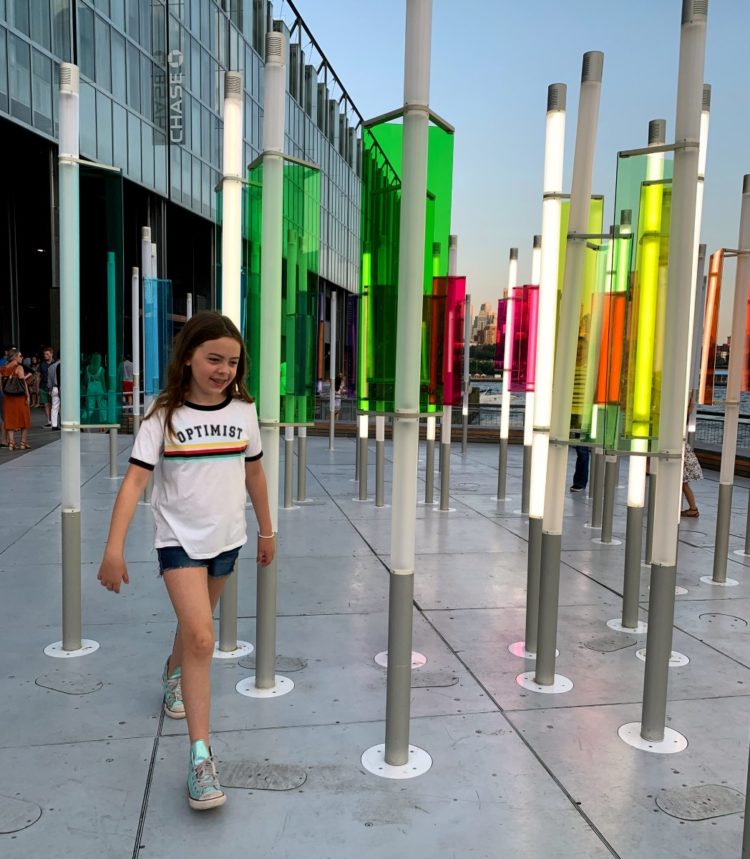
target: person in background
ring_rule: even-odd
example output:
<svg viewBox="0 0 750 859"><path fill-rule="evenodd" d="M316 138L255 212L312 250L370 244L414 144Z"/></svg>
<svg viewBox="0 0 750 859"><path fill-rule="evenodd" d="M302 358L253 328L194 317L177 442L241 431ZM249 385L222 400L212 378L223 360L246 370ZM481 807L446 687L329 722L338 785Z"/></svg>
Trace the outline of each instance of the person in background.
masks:
<svg viewBox="0 0 750 859"><path fill-rule="evenodd" d="M46 420L45 427L48 428L52 427L51 418L51 401L50 386L48 382L48 371L49 367L53 361L54 353L52 347L48 346L43 349L42 360L39 367L40 371L40 389L39 400L44 409Z"/></svg>
<svg viewBox="0 0 750 859"><path fill-rule="evenodd" d="M700 480L704 479L701 467L696 455L692 447L689 443L685 442L683 462L683 475L682 492L688 504L688 508L681 510L681 517L694 518L699 518L699 511L696 504L695 496L690 485L690 481ZM692 403L692 396L689 401L687 413L689 415L691 411Z"/></svg>
<svg viewBox="0 0 750 859"><path fill-rule="evenodd" d="M576 461L573 482L570 488L570 492L575 493L583 491L587 486L589 475L590 449L589 446L579 445L574 446L576 454Z"/></svg>
<svg viewBox="0 0 750 859"><path fill-rule="evenodd" d="M29 384L30 398L30 408L37 408L40 404L39 400L41 375L40 368L40 361L38 356L34 355L31 359Z"/></svg>
<svg viewBox="0 0 750 859"><path fill-rule="evenodd" d="M12 348L7 352L7 364L0 369L3 391L3 412L4 428L8 447L11 451L15 449L15 432L20 430L21 436L19 448L23 450L30 449L27 438L27 434L31 424L31 419L29 405L30 401L25 369L22 363L23 356L19 350ZM14 390L10 391L11 385Z"/></svg>
<svg viewBox="0 0 750 859"><path fill-rule="evenodd" d="M133 402L134 367L130 354L126 354L122 369L123 397L123 401L126 406L132 406Z"/></svg>

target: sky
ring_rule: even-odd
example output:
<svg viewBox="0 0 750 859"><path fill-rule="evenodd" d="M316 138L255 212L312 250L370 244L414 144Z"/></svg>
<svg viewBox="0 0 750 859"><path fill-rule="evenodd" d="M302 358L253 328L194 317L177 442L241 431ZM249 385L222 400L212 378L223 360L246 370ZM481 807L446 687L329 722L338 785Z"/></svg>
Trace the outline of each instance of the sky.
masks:
<svg viewBox="0 0 750 859"><path fill-rule="evenodd" d="M452 229L458 236L458 270L465 275L476 314L482 301L495 304L507 281L509 248L519 247L519 283L530 282L532 235L540 232L547 86L555 82L567 83L565 190L569 191L583 53L590 50L604 51L604 69L592 192L605 195L605 225L613 220L616 155L619 150L646 146L649 119L667 119L667 142L673 141L682 0L628 0L627 4L578 0L527 0L521 3L498 0L433 0L430 107L455 127L455 146ZM721 246L737 248L743 174L750 173L750 68L746 57L750 14L749 0L709 0L704 82L713 85L701 239L711 252ZM403 67L406 0L296 0L296 6L362 115L367 119L403 105ZM719 336L728 333L734 283L734 263L726 263Z"/></svg>

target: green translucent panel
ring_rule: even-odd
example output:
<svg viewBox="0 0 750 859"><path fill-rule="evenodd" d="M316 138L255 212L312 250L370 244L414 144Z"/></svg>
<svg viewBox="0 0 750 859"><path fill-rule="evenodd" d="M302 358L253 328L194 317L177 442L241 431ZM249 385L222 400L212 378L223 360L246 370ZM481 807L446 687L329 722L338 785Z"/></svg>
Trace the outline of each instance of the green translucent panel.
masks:
<svg viewBox="0 0 750 859"><path fill-rule="evenodd" d="M81 424L120 423L123 403L123 313L124 291L123 216L123 181L122 174L80 165L81 209L91 207L98 215L87 224L88 235L82 246L81 350L82 354L81 397ZM102 331L106 331L106 349L102 349L104 340ZM87 241L89 249L95 248L97 253L86 252Z"/></svg>
<svg viewBox="0 0 750 859"><path fill-rule="evenodd" d="M286 161L284 167L283 205L281 343L280 388L280 420L285 423L305 423L314 420L319 255L320 241L320 174L318 168ZM249 172L242 199L242 225L241 322L248 353L247 385L259 406L261 354L260 343L262 200L263 166L259 164ZM221 194L218 194L217 211L221 217Z"/></svg>
<svg viewBox="0 0 750 859"><path fill-rule="evenodd" d="M398 267L403 126L395 121L363 130L362 203L361 243L362 251L357 390L359 408L368 411L388 412L394 409L396 362ZM428 160L425 228L423 293L427 298L432 294L433 278L447 275L452 187L453 135L435 126L430 126L428 137ZM420 408L424 411L436 411L440 406L430 394L430 371L429 348L433 315L428 302L423 309Z"/></svg>

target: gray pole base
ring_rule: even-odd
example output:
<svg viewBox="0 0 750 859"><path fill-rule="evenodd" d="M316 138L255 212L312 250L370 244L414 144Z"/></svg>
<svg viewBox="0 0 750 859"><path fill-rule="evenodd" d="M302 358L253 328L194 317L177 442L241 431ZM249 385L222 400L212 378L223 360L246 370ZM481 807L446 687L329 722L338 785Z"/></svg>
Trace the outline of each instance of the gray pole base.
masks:
<svg viewBox="0 0 750 859"><path fill-rule="evenodd" d="M627 509L627 516L625 550L625 561L623 590L622 627L629 629L634 629L638 627L638 617L640 590L641 559L643 519L643 507L629 507Z"/></svg>
<svg viewBox="0 0 750 859"><path fill-rule="evenodd" d="M413 573L396 574L391 571L389 579L389 608L385 754L385 762L392 766L404 766L409 759L409 733L411 690L411 665L414 579Z"/></svg>
<svg viewBox="0 0 750 859"><path fill-rule="evenodd" d="M293 439L285 439L284 486L284 509L289 509L293 507L293 446L294 444Z"/></svg>
<svg viewBox="0 0 750 859"><path fill-rule="evenodd" d="M541 686L551 686L555 685L556 646L558 615L561 551L562 535L542 532L541 553L538 626L537 633L537 656L534 682Z"/></svg>
<svg viewBox="0 0 750 859"><path fill-rule="evenodd" d="M522 496L521 505L521 513L528 516L529 510L531 469L532 449L530 445L524 445L523 450Z"/></svg>
<svg viewBox="0 0 750 859"><path fill-rule="evenodd" d="M536 654L537 650L537 638L539 606L539 594L541 570L541 552L543 519L530 517L528 524L527 579L527 593L524 643L526 651Z"/></svg>
<svg viewBox="0 0 750 859"><path fill-rule="evenodd" d="M592 507L591 524L592 528L602 528L603 504L603 469L604 458L602 454L598 452L594 454L592 473L592 499L593 503Z"/></svg>
<svg viewBox="0 0 750 859"><path fill-rule="evenodd" d="M750 859L750 764L749 762L745 800L744 822L743 831L742 852L741 859Z"/></svg>
<svg viewBox="0 0 750 859"><path fill-rule="evenodd" d="M359 459L360 453L359 436L357 432L355 435L355 474L354 478L355 482L359 480L360 474L360 470Z"/></svg>
<svg viewBox="0 0 750 859"><path fill-rule="evenodd" d="M468 415L462 415L462 445L461 449L462 455L465 455L467 451L468 437Z"/></svg>
<svg viewBox="0 0 750 859"><path fill-rule="evenodd" d="M441 474L440 497L440 503L439 510L442 512L449 512L450 474L450 444L441 444L443 468Z"/></svg>
<svg viewBox="0 0 750 859"><path fill-rule="evenodd" d="M432 767L432 759L428 752L418 747L412 745L408 745L408 761L403 765L397 766L388 764L385 759L385 744L379 744L364 751L361 757L361 765L370 773L379 777L399 780L416 777L422 775Z"/></svg>
<svg viewBox="0 0 750 859"><path fill-rule="evenodd" d="M359 501L365 501L368 497L368 451L369 439L366 437L359 439Z"/></svg>
<svg viewBox="0 0 750 859"><path fill-rule="evenodd" d="M306 502L306 461L307 435L298 435L298 458L297 481L297 501L302 502Z"/></svg>
<svg viewBox="0 0 750 859"><path fill-rule="evenodd" d="M223 653L232 653L237 650L238 587L238 568L239 562L235 562L235 566L226 583L220 599L219 649Z"/></svg>
<svg viewBox="0 0 750 859"><path fill-rule="evenodd" d="M652 564L651 583L649 598L649 617L646 647L648 655L645 667L643 700L641 726L641 737L648 742L663 742L665 734L667 694L669 663L672 651L676 574L676 566L663 566Z"/></svg>
<svg viewBox="0 0 750 859"><path fill-rule="evenodd" d="M506 498L507 468L507 458L508 438L500 438L499 445L498 475L497 494L497 500L503 500Z"/></svg>
<svg viewBox="0 0 750 859"><path fill-rule="evenodd" d="M112 426L109 430L109 444L110 466L110 479L116 479L118 475L117 456L118 458L118 429Z"/></svg>
<svg viewBox="0 0 750 859"><path fill-rule="evenodd" d="M648 491L647 514L646 542L645 559L646 564L650 566L652 557L654 512L656 493L656 477L653 475L648 475Z"/></svg>
<svg viewBox="0 0 750 859"><path fill-rule="evenodd" d="M617 484L617 460L605 460L604 488L602 510L602 522L601 543L613 543L613 537L612 539L615 492Z"/></svg>
<svg viewBox="0 0 750 859"><path fill-rule="evenodd" d="M385 506L384 501L384 484L385 462L385 441L376 441L376 485L375 506L381 508Z"/></svg>
<svg viewBox="0 0 750 859"><path fill-rule="evenodd" d="M733 484L720 484L715 535L715 545L713 563L713 582L721 584L727 581L727 563L728 557Z"/></svg>
<svg viewBox="0 0 750 859"><path fill-rule="evenodd" d="M432 505L434 502L434 457L435 443L434 439L428 439L426 443L425 462L425 496L424 501L425 505Z"/></svg>
<svg viewBox="0 0 750 859"><path fill-rule="evenodd" d="M63 510L61 520L62 542L62 649L66 651L79 651L82 645L81 635L81 510Z"/></svg>
<svg viewBox="0 0 750 859"><path fill-rule="evenodd" d="M275 668L276 658L276 629L278 560L277 557L266 567L257 566L256 613L256 665L255 686L260 689L272 689L276 684Z"/></svg>

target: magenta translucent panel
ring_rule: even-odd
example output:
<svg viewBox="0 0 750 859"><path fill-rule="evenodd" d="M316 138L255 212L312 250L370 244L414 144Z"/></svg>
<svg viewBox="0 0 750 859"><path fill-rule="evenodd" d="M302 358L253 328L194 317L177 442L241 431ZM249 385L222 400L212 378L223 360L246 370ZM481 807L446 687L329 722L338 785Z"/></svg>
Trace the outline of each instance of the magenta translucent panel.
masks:
<svg viewBox="0 0 750 859"><path fill-rule="evenodd" d="M462 276L448 276L447 281L446 314L445 325L445 347L443 351L443 405L456 406L462 404L462 367L464 343L465 311L466 278Z"/></svg>
<svg viewBox="0 0 750 859"><path fill-rule="evenodd" d="M512 291L513 306L511 332L511 373L509 386L510 392L525 393L534 392L539 291L538 286L526 285L519 287L514 287Z"/></svg>
<svg viewBox="0 0 750 859"><path fill-rule="evenodd" d="M494 363L496 372L504 372L505 369L511 369L505 367L505 350L506 336L510 336L510 332L507 331L507 316L508 302L513 299L503 298L498 300L498 307L496 321L496 331L495 354Z"/></svg>

